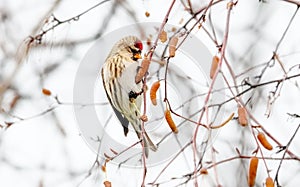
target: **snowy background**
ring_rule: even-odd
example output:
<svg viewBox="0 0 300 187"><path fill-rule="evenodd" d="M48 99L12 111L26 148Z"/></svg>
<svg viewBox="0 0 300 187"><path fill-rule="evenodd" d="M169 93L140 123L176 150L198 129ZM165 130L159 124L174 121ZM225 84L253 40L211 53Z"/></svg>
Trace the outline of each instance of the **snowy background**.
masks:
<svg viewBox="0 0 300 187"><path fill-rule="evenodd" d="M299 172L300 166L300 137L298 131L300 115L299 99L300 95L299 82L300 67L299 56L300 46L298 2L291 0L277 1L273 0L261 1L253 1L239 0L229 12L228 5L229 1L218 0L208 7L209 1L177 0L171 9L171 0L158 1L148 0L127 0L109 1L91 9L100 2L93 0L80 1L68 0L45 1L29 0L24 1L8 0L0 0L0 178L0 185L8 187L43 187L104 186L103 181L110 180L113 186L141 186L143 175L143 167L122 166L109 161L105 172L100 168L104 163L104 155L97 155L82 133L82 124L78 124L73 109L93 107L97 109L102 107L97 104L101 99L87 98L93 102L74 103L74 87L77 74L89 50L114 31L124 29L133 24L149 22L162 23L168 10L170 9L168 24L181 28L185 27L193 36L202 41L212 55L223 56L219 50L226 39L227 44L222 67L224 76L231 86L238 85L237 89L239 93L248 89L250 85L259 85L244 94L239 95L252 117L247 127L240 126L237 122L237 103L233 100L220 104L222 112L219 117L224 121L231 113L235 113L233 119L223 127L217 130L217 135L208 138L208 148L198 141L200 155L197 161L193 160L194 148L190 145L182 153L177 147L174 152L179 152L180 156L149 167L145 182L146 186L194 186L196 180L199 186L246 186L250 158L258 147L257 157L266 159L260 159L256 182L256 186L263 186L268 175L277 181L282 186L297 186L300 182ZM264 132L274 148L270 152L256 142L257 131ZM223 84L226 95L225 100L234 98L227 85ZM191 71L191 66L178 65L185 72ZM43 88L50 90L53 95L47 96L41 92ZM231 78L231 73L225 64L226 60L236 76ZM207 168L208 174L200 174L200 168ZM135 137L127 139L129 147ZM200 19L207 6L205 19ZM120 127L116 133L123 135ZM211 64L202 64L204 69ZM210 118L201 122L214 121ZM154 32L153 40L158 36ZM163 170L169 162L169 168ZM228 41L224 36L228 33ZM149 18L144 14L150 13Z"/></svg>

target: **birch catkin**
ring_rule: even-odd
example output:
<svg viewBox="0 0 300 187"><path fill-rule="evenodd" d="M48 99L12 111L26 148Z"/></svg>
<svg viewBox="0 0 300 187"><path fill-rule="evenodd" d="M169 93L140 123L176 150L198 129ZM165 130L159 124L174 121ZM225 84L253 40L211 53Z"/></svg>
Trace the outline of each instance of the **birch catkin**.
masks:
<svg viewBox="0 0 300 187"><path fill-rule="evenodd" d="M150 97L152 104L156 106L157 104L157 95L156 95L158 88L159 90L160 85L160 81L157 81L153 83L150 90Z"/></svg>
<svg viewBox="0 0 300 187"><path fill-rule="evenodd" d="M172 131L172 132L177 133L178 133L178 130L176 125L173 120L171 116L170 110L168 108L165 112L165 118L168 124Z"/></svg>
<svg viewBox="0 0 300 187"><path fill-rule="evenodd" d="M271 177L267 177L266 180L266 187L274 187L274 183L272 178Z"/></svg>
<svg viewBox="0 0 300 187"><path fill-rule="evenodd" d="M167 41L167 32L163 30L162 30L159 36L160 41L163 43Z"/></svg>
<svg viewBox="0 0 300 187"><path fill-rule="evenodd" d="M243 126L247 126L248 125L248 121L246 109L243 107L239 107L238 110L238 120L239 124Z"/></svg>
<svg viewBox="0 0 300 187"><path fill-rule="evenodd" d="M210 72L210 77L212 80L214 76L218 67L219 61L219 57L218 56L214 56L212 60Z"/></svg>
<svg viewBox="0 0 300 187"><path fill-rule="evenodd" d="M254 186L257 172L258 164L259 160L258 158L254 156L254 157L251 158L249 168L248 179L248 183L249 187L253 187Z"/></svg>
<svg viewBox="0 0 300 187"><path fill-rule="evenodd" d="M149 68L150 63L150 59L149 61L148 57L145 57L142 62L137 74L136 73L135 79L135 83L138 84L143 78L147 72Z"/></svg>
<svg viewBox="0 0 300 187"><path fill-rule="evenodd" d="M178 41L178 37L175 36L171 38L169 45L169 57L174 57L175 56L176 48Z"/></svg>
<svg viewBox="0 0 300 187"><path fill-rule="evenodd" d="M265 136L261 131L260 133L258 133L257 137L259 141L263 146L265 148L268 150L272 150L273 148L273 147L268 141Z"/></svg>

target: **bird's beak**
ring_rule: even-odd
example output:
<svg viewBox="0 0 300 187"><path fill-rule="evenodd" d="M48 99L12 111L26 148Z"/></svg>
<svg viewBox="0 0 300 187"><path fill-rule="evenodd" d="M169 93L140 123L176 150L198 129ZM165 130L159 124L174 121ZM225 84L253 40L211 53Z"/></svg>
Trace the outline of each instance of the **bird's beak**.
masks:
<svg viewBox="0 0 300 187"><path fill-rule="evenodd" d="M134 56L135 59L141 59L142 57L140 53L135 53Z"/></svg>

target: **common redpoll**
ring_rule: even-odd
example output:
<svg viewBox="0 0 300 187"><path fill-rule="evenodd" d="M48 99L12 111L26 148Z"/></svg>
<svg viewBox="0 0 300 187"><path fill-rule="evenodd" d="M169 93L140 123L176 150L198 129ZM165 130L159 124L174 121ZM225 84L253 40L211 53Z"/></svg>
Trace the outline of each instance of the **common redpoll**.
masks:
<svg viewBox="0 0 300 187"><path fill-rule="evenodd" d="M135 76L137 73L139 66L138 59L141 59L141 54L143 47L142 43L137 37L133 36L127 36L118 41L113 47L110 52L103 66L101 71L104 88L106 92L109 101L116 115L121 123L122 124L125 136L127 135L128 131L128 125L130 121L139 139L142 139L144 143L144 148L146 157L148 157L149 152L149 148L154 151L157 149L145 131L143 138L142 133L140 115L140 109L142 101L143 86L143 82L135 83Z"/></svg>

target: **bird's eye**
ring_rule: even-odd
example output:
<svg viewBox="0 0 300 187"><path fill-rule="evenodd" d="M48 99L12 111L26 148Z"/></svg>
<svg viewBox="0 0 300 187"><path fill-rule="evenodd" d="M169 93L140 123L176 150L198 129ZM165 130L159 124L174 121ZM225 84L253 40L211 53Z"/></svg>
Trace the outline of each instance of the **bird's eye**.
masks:
<svg viewBox="0 0 300 187"><path fill-rule="evenodd" d="M138 40L138 41L135 42L134 46L140 50L143 50L143 46L142 42Z"/></svg>

